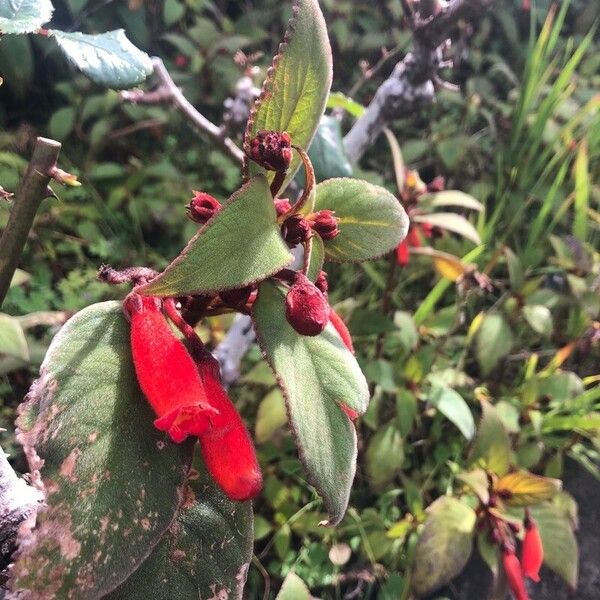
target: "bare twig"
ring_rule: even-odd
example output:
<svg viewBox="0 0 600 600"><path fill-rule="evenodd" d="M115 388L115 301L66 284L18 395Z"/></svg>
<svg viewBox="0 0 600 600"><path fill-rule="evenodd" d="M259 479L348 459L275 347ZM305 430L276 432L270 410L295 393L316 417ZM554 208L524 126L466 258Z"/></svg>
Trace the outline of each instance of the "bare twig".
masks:
<svg viewBox="0 0 600 600"><path fill-rule="evenodd" d="M407 114L422 106L432 102L435 97L435 90L445 86L438 73L445 64L440 47L448 37L460 19L483 12L493 5L496 0L453 0L431 17L424 18L413 13L409 20L409 25L413 30L413 51L407 54L403 60L397 63L390 77L379 87L373 100L345 137L344 143L348 157L352 163L358 162L365 152L373 143L391 119ZM405 2L405 10L408 11L412 8Z"/></svg>
<svg viewBox="0 0 600 600"><path fill-rule="evenodd" d="M241 164L243 160L243 152L231 138L227 137L223 130L204 116L186 99L181 90L174 82L160 57L153 57L154 73L158 82L158 87L151 91L129 91L121 92L121 99L128 102L134 103L151 104L172 103L200 133L208 135L221 146L232 159Z"/></svg>
<svg viewBox="0 0 600 600"><path fill-rule="evenodd" d="M0 241L0 306L3 301L10 286L11 281L18 264L36 213L43 199L48 196L48 187L51 177L51 170L55 168L61 147L60 143L53 140L39 137L36 141L32 157L25 175L15 196L7 225Z"/></svg>

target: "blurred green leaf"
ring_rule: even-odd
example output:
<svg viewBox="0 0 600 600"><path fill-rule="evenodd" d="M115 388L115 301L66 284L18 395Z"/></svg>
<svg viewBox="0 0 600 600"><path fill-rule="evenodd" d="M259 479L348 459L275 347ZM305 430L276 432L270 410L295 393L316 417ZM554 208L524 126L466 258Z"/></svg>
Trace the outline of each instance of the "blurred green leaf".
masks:
<svg viewBox="0 0 600 600"><path fill-rule="evenodd" d="M476 519L474 510L457 499L442 495L427 508L427 518L417 544L413 563L412 584L415 593L420 596L428 595L446 584L462 571L468 560L471 553Z"/></svg>
<svg viewBox="0 0 600 600"><path fill-rule="evenodd" d="M27 341L21 325L18 319L2 313L0 313L0 355L15 357L24 361L29 361L29 351Z"/></svg>
<svg viewBox="0 0 600 600"><path fill-rule="evenodd" d="M299 576L292 572L290 572L286 577L279 592L276 597L276 600L311 600L312 597L306 585Z"/></svg>
<svg viewBox="0 0 600 600"><path fill-rule="evenodd" d="M320 123L309 147L308 154L314 169L317 182L336 177L350 177L352 174L352 168L345 154L342 137L340 122L335 118L330 116L324 115L321 119Z"/></svg>
<svg viewBox="0 0 600 600"><path fill-rule="evenodd" d="M153 71L152 63L148 55L137 48L126 37L124 30L120 29L105 33L92 35L78 32L66 32L58 30L49 30L68 60L96 83L107 87L119 89L132 87L143 82Z"/></svg>
<svg viewBox="0 0 600 600"><path fill-rule="evenodd" d="M65 140L71 133L75 123L76 114L74 108L70 106L59 109L53 114L49 123L49 133L51 137L59 141Z"/></svg>
<svg viewBox="0 0 600 600"><path fill-rule="evenodd" d="M465 400L454 390L448 387L434 386L428 399L432 405L436 407L443 415L456 425L466 439L471 440L475 433L475 425L472 414Z"/></svg>
<svg viewBox="0 0 600 600"><path fill-rule="evenodd" d="M404 461L404 454L403 441L395 420L393 420L380 427L370 441L366 454L366 463L367 473L374 488L380 488L393 480L402 466Z"/></svg>
<svg viewBox="0 0 600 600"><path fill-rule="evenodd" d="M21 34L34 32L51 19L54 9L51 0L0 0L0 33L9 34Z"/></svg>
<svg viewBox="0 0 600 600"><path fill-rule="evenodd" d="M523 316L527 322L535 332L545 337L549 337L552 333L553 329L553 323L551 311L546 306L540 305L525 305L522 309Z"/></svg>
<svg viewBox="0 0 600 600"><path fill-rule="evenodd" d="M485 467L494 473L500 476L504 475L508 470L510 463L510 440L501 420L496 411L493 405L486 401L481 401L482 416L478 426L476 436L468 459L472 463L482 460Z"/></svg>
<svg viewBox="0 0 600 600"><path fill-rule="evenodd" d="M495 313L488 313L485 316L476 336L476 356L484 376L489 374L497 365L511 350L513 343L513 337L509 327L502 315Z"/></svg>
<svg viewBox="0 0 600 600"><path fill-rule="evenodd" d="M535 475L523 470L510 472L494 482L494 491L500 495L508 505L515 506L529 506L552 499L561 489L561 484L560 480Z"/></svg>
<svg viewBox="0 0 600 600"><path fill-rule="evenodd" d="M284 398L279 388L275 388L262 399L259 405L255 423L255 435L257 444L261 444L269 440L277 430L284 426L287 422L287 416Z"/></svg>

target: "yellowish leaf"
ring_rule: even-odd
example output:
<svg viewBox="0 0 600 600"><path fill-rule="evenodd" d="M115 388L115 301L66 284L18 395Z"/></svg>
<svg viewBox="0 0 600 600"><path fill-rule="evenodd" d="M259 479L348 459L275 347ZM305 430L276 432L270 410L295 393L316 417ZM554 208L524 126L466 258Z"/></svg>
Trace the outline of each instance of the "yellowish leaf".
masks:
<svg viewBox="0 0 600 600"><path fill-rule="evenodd" d="M538 476L523 470L506 474L495 482L494 487L494 491L505 500L507 504L514 506L526 506L552 499L561 488L561 484L560 480Z"/></svg>

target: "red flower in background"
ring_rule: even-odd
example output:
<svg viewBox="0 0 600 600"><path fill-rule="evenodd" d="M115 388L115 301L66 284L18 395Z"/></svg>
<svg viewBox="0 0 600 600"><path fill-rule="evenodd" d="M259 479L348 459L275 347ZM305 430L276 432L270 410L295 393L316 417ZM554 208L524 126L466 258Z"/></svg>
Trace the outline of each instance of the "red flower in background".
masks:
<svg viewBox="0 0 600 600"><path fill-rule="evenodd" d="M525 582L522 570L521 565L513 550L507 549L505 548L503 552L503 566L506 576L508 584L516 600L530 600L525 586Z"/></svg>
<svg viewBox="0 0 600 600"><path fill-rule="evenodd" d="M523 540L522 549L521 562L523 570L523 574L535 582L540 582L539 572L543 562L544 555L541 537L535 521L527 515L524 522L525 528L525 535Z"/></svg>

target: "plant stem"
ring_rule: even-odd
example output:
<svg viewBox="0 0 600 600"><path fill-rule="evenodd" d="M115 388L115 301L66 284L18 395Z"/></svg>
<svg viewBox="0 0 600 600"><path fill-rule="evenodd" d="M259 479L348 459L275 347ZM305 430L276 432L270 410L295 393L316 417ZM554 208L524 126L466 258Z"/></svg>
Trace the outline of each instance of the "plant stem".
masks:
<svg viewBox="0 0 600 600"><path fill-rule="evenodd" d="M48 185L51 179L49 173L51 168L55 166L61 149L61 144L54 140L38 137L36 141L32 157L25 175L15 196L7 225L0 241L0 306L3 301L10 286L11 281L18 264L37 211L43 199L47 197Z"/></svg>

